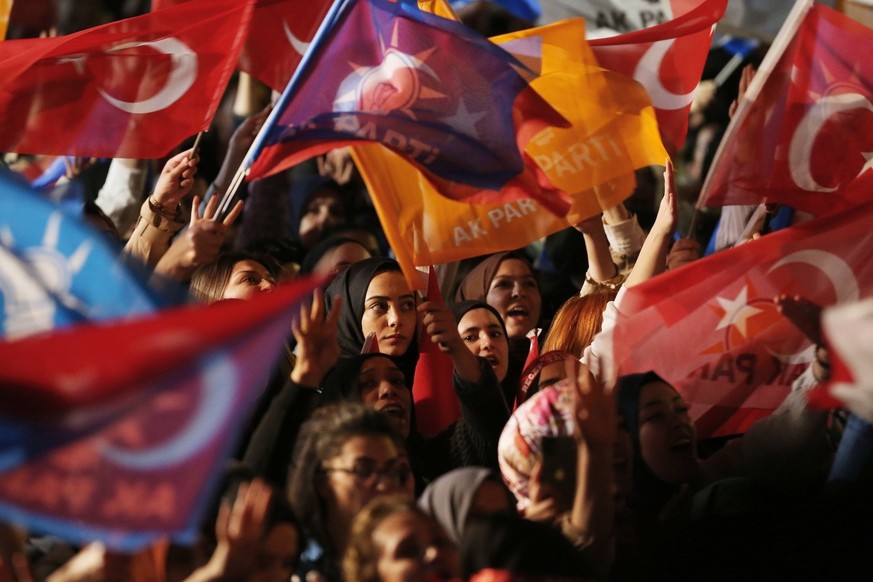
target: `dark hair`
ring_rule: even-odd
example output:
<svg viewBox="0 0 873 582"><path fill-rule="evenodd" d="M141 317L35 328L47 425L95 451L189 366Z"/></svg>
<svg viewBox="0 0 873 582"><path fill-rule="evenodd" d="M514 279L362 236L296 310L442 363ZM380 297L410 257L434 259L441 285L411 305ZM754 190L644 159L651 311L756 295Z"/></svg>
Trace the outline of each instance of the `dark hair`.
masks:
<svg viewBox="0 0 873 582"><path fill-rule="evenodd" d="M324 238L313 247L306 255L301 264L299 274L311 274L319 262L328 252L348 243L356 244L363 248L373 256L375 256L368 248L359 241L353 238L345 236L336 235Z"/></svg>
<svg viewBox="0 0 873 582"><path fill-rule="evenodd" d="M351 438L361 436L388 437L400 451L406 451L403 441L395 432L386 416L360 403L340 402L318 408L302 426L297 441L293 465L290 472L288 491L288 499L306 534L314 538L329 554L333 548L327 534L326 524L325 503L318 491L325 478L322 463L339 455L344 444Z"/></svg>
<svg viewBox="0 0 873 582"><path fill-rule="evenodd" d="M238 262L247 260L259 263L264 266L273 277L279 277L280 268L271 257L242 251L231 251L220 254L216 259L197 268L192 275L190 286L191 295L200 302L207 303L212 303L220 300L229 281L234 267Z"/></svg>

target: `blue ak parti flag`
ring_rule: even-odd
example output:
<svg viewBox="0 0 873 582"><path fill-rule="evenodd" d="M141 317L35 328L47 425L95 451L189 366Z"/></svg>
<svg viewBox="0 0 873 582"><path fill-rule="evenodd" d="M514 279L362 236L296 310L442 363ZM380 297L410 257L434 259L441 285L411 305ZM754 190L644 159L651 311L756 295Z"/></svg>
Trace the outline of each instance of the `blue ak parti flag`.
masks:
<svg viewBox="0 0 873 582"><path fill-rule="evenodd" d="M431 176L495 192L513 180L532 171L522 153L525 142L546 126L567 124L522 78L523 65L504 50L462 24L429 14L403 3L392 3L385 0L351 0L339 15L330 30L310 49L313 53L286 90L286 106L277 113L249 177L262 177L334 148L361 140L378 142L406 157Z"/></svg>
<svg viewBox="0 0 873 582"><path fill-rule="evenodd" d="M0 174L0 336L10 339L47 331L81 322L126 317L150 312L170 302L150 289L144 273L119 259L121 248L89 225L9 176Z"/></svg>

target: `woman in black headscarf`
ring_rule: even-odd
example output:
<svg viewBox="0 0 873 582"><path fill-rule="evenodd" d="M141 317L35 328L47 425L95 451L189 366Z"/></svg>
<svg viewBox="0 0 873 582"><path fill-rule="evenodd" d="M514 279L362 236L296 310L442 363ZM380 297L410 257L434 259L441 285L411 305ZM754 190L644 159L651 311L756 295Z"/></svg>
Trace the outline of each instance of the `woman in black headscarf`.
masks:
<svg viewBox="0 0 873 582"><path fill-rule="evenodd" d="M323 381L320 404L341 400L360 401L386 415L400 435L405 438L416 483L419 490L435 478L455 468L474 465L497 468L497 442L509 414L490 364L485 358L474 358L480 374L478 383L466 380L455 374L454 388L461 406L461 417L447 428L432 437L424 437L415 430L414 411L409 376L405 375L397 359L383 354L370 353L342 359Z"/></svg>
<svg viewBox="0 0 873 582"><path fill-rule="evenodd" d="M455 301L475 300L485 302L496 309L503 322L508 333L510 352L509 369L507 379L504 383L508 403L514 401L530 346L527 334L538 327L541 318L542 300L538 282L530 263L524 255L518 252L502 252L488 256L468 273L461 282L455 294Z"/></svg>
<svg viewBox="0 0 873 582"><path fill-rule="evenodd" d="M396 358L404 372L411 380L418 357L418 322L416 298L408 286L398 263L392 259L378 257L359 261L338 275L325 290L325 298L328 308L332 310L338 298L343 302L339 317L338 338L341 359L361 354L369 334L373 334L374 347L366 351L378 351Z"/></svg>

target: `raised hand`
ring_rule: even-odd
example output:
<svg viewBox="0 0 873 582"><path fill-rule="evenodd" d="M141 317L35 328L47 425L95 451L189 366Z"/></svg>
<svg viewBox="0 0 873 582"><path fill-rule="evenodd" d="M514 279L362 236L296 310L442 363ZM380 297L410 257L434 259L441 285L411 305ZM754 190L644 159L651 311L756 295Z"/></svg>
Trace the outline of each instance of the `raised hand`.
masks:
<svg viewBox="0 0 873 582"><path fill-rule="evenodd" d="M577 429L575 436L578 442L584 441L590 446L606 446L611 450L615 442L617 422L617 408L614 391L606 389L602 384L595 379L586 365L582 364L574 358L567 358L565 362L566 376L573 392L575 405L574 413Z"/></svg>
<svg viewBox="0 0 873 582"><path fill-rule="evenodd" d="M181 281L186 281L197 267L213 260L218 256L227 231L237 218L242 210L243 202L239 200L222 222L214 221L218 200L218 196L212 196L201 218L199 213L200 199L194 196L190 223L188 229L174 241L167 252L156 265L155 272Z"/></svg>
<svg viewBox="0 0 873 582"><path fill-rule="evenodd" d="M193 150L189 149L174 156L167 161L158 178L154 191L149 200L155 205L163 208L169 213L173 213L181 201L190 191L193 186L199 160L196 156L190 159Z"/></svg>
<svg viewBox="0 0 873 582"><path fill-rule="evenodd" d="M438 345L443 352L450 354L461 349L468 351L457 330L457 322L452 311L443 303L432 301L425 301L417 307L423 331L429 335L434 344Z"/></svg>
<svg viewBox="0 0 873 582"><path fill-rule="evenodd" d="M698 258L698 253L700 246L698 242L693 239L688 238L684 238L676 241L671 248L666 259L668 269L675 269L692 262Z"/></svg>
<svg viewBox="0 0 873 582"><path fill-rule="evenodd" d="M744 100L749 86L756 72L755 68L750 64L744 67L741 73L738 92L738 98L732 102L729 108L729 117L733 117Z"/></svg>
<svg viewBox="0 0 873 582"><path fill-rule="evenodd" d="M531 472L528 485L529 489L530 503L524 511L524 517L529 520L548 523L553 523L559 516L561 512L558 506L554 490L549 484L543 483L542 478L542 463L541 461L536 464Z"/></svg>
<svg viewBox="0 0 873 582"><path fill-rule="evenodd" d="M337 337L338 320L342 306L342 299L337 297L329 314L325 317L326 308L322 292L316 289L311 306L301 305L299 317L292 322L292 331L297 344L297 360L291 374L291 380L299 385L313 387L318 386L329 370L335 365L340 353Z"/></svg>
<svg viewBox="0 0 873 582"><path fill-rule="evenodd" d="M673 164L668 158L665 163L664 179L665 185L665 191L661 201L657 215L650 234L653 235L670 236L674 233L678 223L678 202L677 198Z"/></svg>
<svg viewBox="0 0 873 582"><path fill-rule="evenodd" d="M341 185L347 184L351 180L355 167L354 163L351 157L349 147L332 149L323 156L318 156L317 161L318 171L321 176L330 178Z"/></svg>
<svg viewBox="0 0 873 582"><path fill-rule="evenodd" d="M417 308L423 332L429 335L433 343L437 345L442 352L447 353L452 360L456 374L463 380L475 384L482 382L482 374L478 357L468 349L461 338L457 328L457 321L452 311L443 303L432 301L423 301Z"/></svg>
<svg viewBox="0 0 873 582"><path fill-rule="evenodd" d="M220 508L216 526L217 547L208 563L187 577L186 582L200 582L208 580L245 580L254 568L262 542L269 508L273 493L272 489L262 481L257 479L239 486L236 498L232 505L226 503Z"/></svg>

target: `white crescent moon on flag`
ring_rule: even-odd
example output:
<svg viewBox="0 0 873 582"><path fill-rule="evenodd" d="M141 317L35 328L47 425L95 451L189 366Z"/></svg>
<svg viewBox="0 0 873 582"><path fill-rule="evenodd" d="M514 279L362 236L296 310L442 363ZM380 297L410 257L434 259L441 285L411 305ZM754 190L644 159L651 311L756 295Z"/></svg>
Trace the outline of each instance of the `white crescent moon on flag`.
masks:
<svg viewBox="0 0 873 582"><path fill-rule="evenodd" d="M675 42L676 38L654 42L639 61L634 71L633 78L642 84L648 92L655 108L666 110L678 110L687 106L692 102L695 90L685 94L676 94L666 89L660 79L659 72L664 57Z"/></svg>
<svg viewBox="0 0 873 582"><path fill-rule="evenodd" d="M153 96L141 101L134 101L130 102L118 99L98 88L101 95L111 104L119 109L132 114L147 114L167 108L184 95L194 84L197 78L198 60L197 54L181 41L173 37L155 41L127 43L112 47L108 52L113 52L141 46L149 46L161 53L169 55L171 59L171 71L163 88Z"/></svg>
<svg viewBox="0 0 873 582"><path fill-rule="evenodd" d="M311 43L302 41L295 36L288 26L287 22L283 21L283 26L286 38L297 53L299 53L301 57L306 53Z"/></svg>
<svg viewBox="0 0 873 582"><path fill-rule="evenodd" d="M200 376L201 383L199 407L186 427L169 441L151 449L141 450L131 450L105 444L102 453L107 459L120 466L141 471L176 465L185 461L210 444L218 432L224 428L234 408L237 386L237 369L226 355L220 354L212 357L205 363Z"/></svg>
<svg viewBox="0 0 873 582"><path fill-rule="evenodd" d="M822 192L834 192L837 187L827 187L817 183L812 176L810 167L812 150L816 137L826 121L833 115L837 113L854 109L866 109L873 112L873 104L863 95L856 93L841 93L843 94L828 95L820 99L808 110L795 130L790 143L788 164L791 177L797 186L804 190Z"/></svg>
<svg viewBox="0 0 873 582"><path fill-rule="evenodd" d="M814 249L808 249L789 254L779 260L768 269L767 275L782 266L794 263L806 264L819 270L828 278L834 288L838 304L857 301L860 295L859 285L852 269L844 260L830 252ZM785 362L792 363L800 363L809 361L809 355L815 347L811 345L810 349L796 354L778 354L771 351L772 355Z"/></svg>

